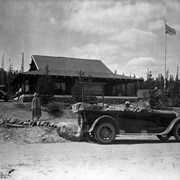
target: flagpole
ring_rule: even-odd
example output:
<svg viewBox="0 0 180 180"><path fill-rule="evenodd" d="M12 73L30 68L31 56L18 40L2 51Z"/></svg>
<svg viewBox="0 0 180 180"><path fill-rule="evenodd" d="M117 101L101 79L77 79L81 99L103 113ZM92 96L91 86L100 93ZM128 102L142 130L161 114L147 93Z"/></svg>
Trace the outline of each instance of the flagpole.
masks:
<svg viewBox="0 0 180 180"><path fill-rule="evenodd" d="M167 41L166 28L166 24L167 20L165 18L164 26L165 40L165 48L164 46L165 50L165 58L164 56L165 60L165 63L164 61L165 65L165 75L164 78L165 76L164 83L164 92L166 89L166 77L167 79L166 74L166 60L167 46Z"/></svg>
<svg viewBox="0 0 180 180"><path fill-rule="evenodd" d="M164 92L166 90L167 86L167 77L166 66L166 62L167 56L166 58L167 50L167 34L172 36L176 34L176 30L171 27L167 25L167 21L168 20L164 19L165 23L164 21L165 29L165 39L164 37L165 41L165 75L164 88Z"/></svg>

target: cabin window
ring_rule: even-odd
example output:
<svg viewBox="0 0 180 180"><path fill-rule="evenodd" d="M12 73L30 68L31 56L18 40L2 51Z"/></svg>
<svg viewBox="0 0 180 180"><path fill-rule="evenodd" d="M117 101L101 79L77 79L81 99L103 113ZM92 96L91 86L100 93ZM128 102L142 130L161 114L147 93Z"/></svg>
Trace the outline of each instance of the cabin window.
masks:
<svg viewBox="0 0 180 180"><path fill-rule="evenodd" d="M65 92L66 86L65 82L56 82L55 85L56 87L55 94L59 95L63 95Z"/></svg>

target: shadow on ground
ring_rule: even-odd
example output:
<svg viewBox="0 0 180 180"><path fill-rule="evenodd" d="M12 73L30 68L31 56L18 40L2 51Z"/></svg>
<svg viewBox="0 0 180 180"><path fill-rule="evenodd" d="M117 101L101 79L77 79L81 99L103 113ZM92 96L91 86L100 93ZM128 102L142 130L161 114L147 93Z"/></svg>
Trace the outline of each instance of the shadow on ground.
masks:
<svg viewBox="0 0 180 180"><path fill-rule="evenodd" d="M142 140L136 139L117 139L117 141L116 139L112 145L114 144L118 145L116 144L124 145L122 144L126 145L130 144L128 145L139 144L162 144L175 143L179 143L174 139L166 141L161 141L157 139L158 140L152 140L146 139L148 140L144 139L143 140L141 139Z"/></svg>

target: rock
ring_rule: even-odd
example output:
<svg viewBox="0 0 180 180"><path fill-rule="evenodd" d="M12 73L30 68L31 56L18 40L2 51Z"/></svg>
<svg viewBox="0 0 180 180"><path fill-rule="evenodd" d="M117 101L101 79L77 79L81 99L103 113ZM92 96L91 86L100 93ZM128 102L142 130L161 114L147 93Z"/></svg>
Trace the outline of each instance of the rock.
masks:
<svg viewBox="0 0 180 180"><path fill-rule="evenodd" d="M22 122L20 119L19 124L23 124L23 120Z"/></svg>
<svg viewBox="0 0 180 180"><path fill-rule="evenodd" d="M46 126L46 122L45 120L42 124L42 126Z"/></svg>
<svg viewBox="0 0 180 180"><path fill-rule="evenodd" d="M19 124L20 124L21 120L17 119L16 120L15 118L14 123Z"/></svg>
<svg viewBox="0 0 180 180"><path fill-rule="evenodd" d="M32 119L30 122L30 125L33 125L34 121Z"/></svg>
<svg viewBox="0 0 180 180"><path fill-rule="evenodd" d="M37 121L34 121L32 125L33 126L37 126Z"/></svg>
<svg viewBox="0 0 180 180"><path fill-rule="evenodd" d="M41 121L40 125L43 126L44 122L45 121Z"/></svg>
<svg viewBox="0 0 180 180"><path fill-rule="evenodd" d="M12 124L16 122L14 121L16 120L12 119L8 122Z"/></svg>
<svg viewBox="0 0 180 180"><path fill-rule="evenodd" d="M67 124L66 125L62 125L62 126L57 128L57 133L61 136L59 137L63 137L65 139L73 141L77 141L78 142L82 140L82 138L81 133L80 135L77 131L77 127L75 125Z"/></svg>
<svg viewBox="0 0 180 180"><path fill-rule="evenodd" d="M50 122L47 121L46 124L46 126L50 126Z"/></svg>
<svg viewBox="0 0 180 180"><path fill-rule="evenodd" d="M52 123L50 125L51 127L55 127L53 126L56 124Z"/></svg>
<svg viewBox="0 0 180 180"><path fill-rule="evenodd" d="M29 122L25 122L22 124L26 125L29 125Z"/></svg>
<svg viewBox="0 0 180 180"><path fill-rule="evenodd" d="M5 124L5 120L4 122L2 119L1 124Z"/></svg>

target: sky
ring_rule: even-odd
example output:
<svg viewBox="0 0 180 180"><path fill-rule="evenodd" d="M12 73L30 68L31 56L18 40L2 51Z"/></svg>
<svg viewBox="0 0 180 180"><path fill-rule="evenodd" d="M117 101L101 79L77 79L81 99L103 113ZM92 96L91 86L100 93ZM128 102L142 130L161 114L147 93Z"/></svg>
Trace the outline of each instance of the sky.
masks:
<svg viewBox="0 0 180 180"><path fill-rule="evenodd" d="M25 71L29 70L29 65L31 61L31 55L37 55L60 56L66 57L90 59L96 59L100 60L113 72L117 71L117 73L126 75L146 78L148 70L152 72L153 77L157 77L161 72L164 76L165 66L165 55L167 68L170 74L176 75L177 71L177 66L180 66L180 0L0 0L0 63L4 53L4 67L6 71L11 63L15 70L20 70L22 61L22 51L25 55L25 60L24 65ZM176 35L171 36L165 33L165 19L169 26L176 30ZM165 54L165 45L166 44L167 49Z"/></svg>

